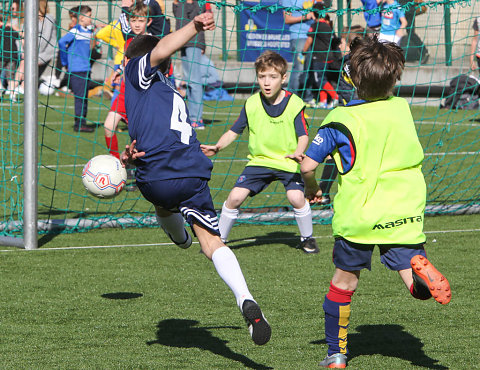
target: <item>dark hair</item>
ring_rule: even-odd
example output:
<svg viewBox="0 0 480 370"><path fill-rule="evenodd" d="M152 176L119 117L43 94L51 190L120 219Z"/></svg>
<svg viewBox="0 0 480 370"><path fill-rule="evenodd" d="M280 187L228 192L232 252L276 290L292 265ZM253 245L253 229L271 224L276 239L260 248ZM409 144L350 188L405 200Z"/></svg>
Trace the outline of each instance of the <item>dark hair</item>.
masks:
<svg viewBox="0 0 480 370"><path fill-rule="evenodd" d="M373 37L355 38L350 45L350 72L352 80L356 88L359 97L366 100L377 100L392 95L393 89L397 80L400 80L404 68L405 60L402 49L396 44L392 42L380 42L376 35Z"/></svg>
<svg viewBox="0 0 480 370"><path fill-rule="evenodd" d="M76 17L78 17L79 7L80 6L76 6L69 9L68 13L69 11L69 16L72 17L78 18Z"/></svg>
<svg viewBox="0 0 480 370"><path fill-rule="evenodd" d="M69 15L73 15L74 17L78 17L78 15L84 15L88 12L92 12L92 10L90 6L86 5L77 5L79 6L72 7L69 11Z"/></svg>
<svg viewBox="0 0 480 370"><path fill-rule="evenodd" d="M156 36L150 35L138 35L131 41L125 53L125 58L130 59L143 56L153 50L160 40L160 38ZM160 64L158 68L162 73L166 73L170 65L170 58L167 58Z"/></svg>
<svg viewBox="0 0 480 370"><path fill-rule="evenodd" d="M324 13L326 14L323 16L320 15L320 11L321 12L327 8L322 2L316 2L312 7L315 19L324 18L328 17L329 20L328 14Z"/></svg>
<svg viewBox="0 0 480 370"><path fill-rule="evenodd" d="M357 37L361 37L365 36L365 28L360 25L354 25L350 26L346 26L344 27L340 36L343 40L344 39L347 45L350 45L353 40Z"/></svg>
<svg viewBox="0 0 480 370"><path fill-rule="evenodd" d="M278 71L283 77L286 74L288 66L287 61L279 54L275 52L270 50L266 50L256 59L255 64L255 69L257 74L262 71L269 67L271 67Z"/></svg>

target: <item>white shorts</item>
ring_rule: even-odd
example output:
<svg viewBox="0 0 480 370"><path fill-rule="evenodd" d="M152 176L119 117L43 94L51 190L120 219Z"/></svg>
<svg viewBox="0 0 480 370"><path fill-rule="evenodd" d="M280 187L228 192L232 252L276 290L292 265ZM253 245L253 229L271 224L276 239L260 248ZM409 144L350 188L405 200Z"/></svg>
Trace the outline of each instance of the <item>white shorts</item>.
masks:
<svg viewBox="0 0 480 370"><path fill-rule="evenodd" d="M395 34L391 35L387 35L382 33L380 33L378 38L380 42L381 41L395 42L398 46L400 43L401 37Z"/></svg>

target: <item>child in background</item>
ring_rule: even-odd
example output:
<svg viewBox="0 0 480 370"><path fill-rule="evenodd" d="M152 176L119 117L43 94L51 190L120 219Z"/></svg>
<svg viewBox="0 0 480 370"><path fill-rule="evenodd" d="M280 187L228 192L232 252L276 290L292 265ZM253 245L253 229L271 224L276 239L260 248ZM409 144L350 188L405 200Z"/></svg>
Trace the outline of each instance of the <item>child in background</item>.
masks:
<svg viewBox="0 0 480 370"><path fill-rule="evenodd" d="M105 136L106 144L111 154L119 159L118 139L115 131L120 121L123 120L128 123L128 121L125 109L125 84L123 79L120 84L120 89L119 93L113 102L104 123ZM149 7L142 2L138 2L130 8L128 14L129 14L128 18L132 32L136 35L146 34L147 28L151 21L148 17L149 11ZM131 37L125 44L125 50L131 40Z"/></svg>
<svg viewBox="0 0 480 370"><path fill-rule="evenodd" d="M123 79L121 79L119 92L113 101L104 123L105 139L107 147L111 155L119 158L118 139L115 132L120 121L123 120L128 124L128 120L125 107L125 83ZM147 28L151 21L148 16L149 12L149 6L142 2L137 2L128 10L128 19L131 31L135 36L147 34ZM133 191L137 190L136 184L132 183L135 177L134 171L134 166L128 165L126 167L128 180L130 180L126 187L126 191ZM129 38L125 43L125 51L133 39L133 38ZM113 78L122 72L124 65L118 69Z"/></svg>
<svg viewBox="0 0 480 370"><path fill-rule="evenodd" d="M332 63L334 54L333 45L334 33L329 20L326 16L323 16L319 13L327 8L323 3L319 2L313 5L315 19L315 23L311 26L307 35L307 39L303 49L303 53L310 53L309 57L304 59L308 66L306 86L311 87L313 91L318 91L319 98L319 102L315 107L327 109L335 106L338 102L338 96L333 87L327 78L328 65ZM327 94L331 96L332 104L328 107ZM308 103L313 106L316 101L312 101Z"/></svg>
<svg viewBox="0 0 480 370"><path fill-rule="evenodd" d="M121 68L124 55L125 45L125 41L121 30L120 21L116 20L111 22L107 25L103 27L96 33L95 37L100 40L110 45L117 50L114 58L113 73L105 82L106 85L111 85L113 92L111 103L113 104L114 100L118 96L120 88L120 78L116 79L113 81L111 77L113 77L115 72L120 68Z"/></svg>
<svg viewBox="0 0 480 370"><path fill-rule="evenodd" d="M351 45L350 62L351 76L360 100L352 101L345 107L337 107L326 117L307 151L301 166L302 175L305 181L305 196L312 202L319 202L323 194L315 180L315 169L331 152L340 171L341 179L338 192L335 198L332 225L334 238L333 261L336 269L323 305L325 316L325 335L328 348L327 357L319 364L323 368L345 368L347 364L347 332L349 324L351 299L358 285L361 269L371 269L371 257L375 245L379 245L381 262L389 269L398 272L406 287L414 298L424 300L432 297L441 304L448 304L451 298L450 286L446 278L427 260L424 245L426 239L423 230L424 213L426 201L426 186L422 171L423 151L408 104L405 99L392 96L396 81L400 80L405 61L402 49L393 42L380 42L376 36L372 38L356 38Z"/></svg>
<svg viewBox="0 0 480 370"><path fill-rule="evenodd" d="M126 51L125 84L125 102L129 120L129 134L132 142L121 155L122 164L134 162L137 167L136 176L137 184L143 196L154 205L158 222L173 242L182 248L189 248L193 240L184 227L184 217L191 226L200 244L203 254L213 262L218 274L232 291L242 314L247 323L252 340L258 345L267 344L271 335L271 328L249 290L235 254L220 240L217 218L208 184L211 175L212 163L202 152L195 132L190 125L190 121L185 102L168 79L164 75L168 69L170 56L179 49L200 31L214 30L215 24L212 14L204 13L197 16L181 29L166 36L161 40L151 35L140 35L135 37ZM195 274L191 273L192 283L196 279Z"/></svg>
<svg viewBox="0 0 480 370"><path fill-rule="evenodd" d="M90 7L86 5L82 5L78 7L78 23L65 35L59 41L60 56L63 66L67 66L69 78L69 84L74 95L75 103L75 116L74 131L91 133L95 129L91 126L87 125L86 120L88 105L88 90L89 74L91 67L90 61L91 51L91 45L93 36L92 17L91 19L92 11Z"/></svg>
<svg viewBox="0 0 480 370"><path fill-rule="evenodd" d="M406 28L408 24L404 12L400 7L397 1L393 0L385 0L381 14L381 24L380 33L378 39L384 41L388 41L396 43L398 45L400 44L400 40L406 33Z"/></svg>
<svg viewBox="0 0 480 370"><path fill-rule="evenodd" d="M63 66L60 55L60 50L58 50L55 65L55 78L53 78L51 82L53 86L57 88L57 89L64 88L67 90L68 82L68 76L66 73L60 81L60 77L62 72ZM78 23L78 16L77 18L78 10L78 6L69 9L68 13L70 20L67 29L70 30Z"/></svg>
<svg viewBox="0 0 480 370"><path fill-rule="evenodd" d="M281 181L285 188L288 200L294 209L294 214L300 231L301 239L298 248L307 253L318 253L318 246L313 236L312 215L310 205L305 199L303 191L304 187L299 171L304 151L308 144L308 134L304 111L305 105L300 97L281 88L286 79L287 63L280 54L266 50L255 62L256 73L261 92L255 94L247 100L235 124L218 141L215 145L201 145L202 151L208 156L213 156L233 142L248 126L249 132L249 161L223 205L219 225L221 238L226 241L239 213L239 208L248 196L254 196L262 191L273 181Z"/></svg>
<svg viewBox="0 0 480 370"><path fill-rule="evenodd" d="M339 99L339 105L344 106L354 99L358 99L357 95L350 76L350 54L350 43L357 37L364 37L365 29L361 26L355 25L350 27L344 27L341 37L340 45L339 47L342 54L342 62L341 60L342 69L337 86L337 91ZM331 201L330 190L337 176L338 172L334 159L329 155L326 159L319 186L323 194L321 202L322 205L330 205Z"/></svg>

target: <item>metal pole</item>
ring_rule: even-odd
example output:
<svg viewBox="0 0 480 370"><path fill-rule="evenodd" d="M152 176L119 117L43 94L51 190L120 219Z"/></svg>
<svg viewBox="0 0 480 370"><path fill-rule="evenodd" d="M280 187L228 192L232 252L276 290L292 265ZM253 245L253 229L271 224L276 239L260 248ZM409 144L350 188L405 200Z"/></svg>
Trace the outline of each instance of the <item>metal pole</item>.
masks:
<svg viewBox="0 0 480 370"><path fill-rule="evenodd" d="M24 226L23 224L25 249L36 249L38 246L37 231L37 202L38 198L37 179L38 146L37 142L38 130L37 126L38 118L38 38L38 0L25 0L25 73L24 80L25 84L24 105L24 164L23 168L24 172L23 186L24 196Z"/></svg>
<svg viewBox="0 0 480 370"><path fill-rule="evenodd" d="M340 35L342 33L343 29L343 12L341 12L341 15L337 16L337 33ZM343 4L343 0L338 0L337 3L337 10L340 11L344 9Z"/></svg>
<svg viewBox="0 0 480 370"><path fill-rule="evenodd" d="M223 62L228 60L227 43L227 35L226 31L227 25L227 21L226 8L224 5L222 8L222 54L222 58Z"/></svg>
<svg viewBox="0 0 480 370"><path fill-rule="evenodd" d="M450 11L449 0L448 2L444 4L444 13L445 35L445 51L446 65L451 67L452 63L452 51L451 30L451 16Z"/></svg>

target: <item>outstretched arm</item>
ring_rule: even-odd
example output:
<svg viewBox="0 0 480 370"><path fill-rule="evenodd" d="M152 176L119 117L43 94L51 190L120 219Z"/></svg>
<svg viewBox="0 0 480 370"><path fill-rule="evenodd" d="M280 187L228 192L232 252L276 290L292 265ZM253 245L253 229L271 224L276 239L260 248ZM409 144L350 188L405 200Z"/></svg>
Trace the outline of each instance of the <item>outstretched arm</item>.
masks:
<svg viewBox="0 0 480 370"><path fill-rule="evenodd" d="M150 63L153 68L158 65L163 61L171 56L171 55L182 47L199 32L203 30L204 31L215 29L215 25L213 15L212 13L203 13L198 15L189 23L185 26L161 39L152 51L150 58Z"/></svg>
<svg viewBox="0 0 480 370"><path fill-rule="evenodd" d="M308 145L309 140L307 135L303 135L298 138L298 142L297 147L294 153L286 156L286 158L294 159L297 163L301 163L305 155L304 153Z"/></svg>
<svg viewBox="0 0 480 370"><path fill-rule="evenodd" d="M238 136L238 134L230 130L225 133L222 136L215 145L201 145L201 149L204 154L209 157L214 155L216 154L222 149L226 147L234 141Z"/></svg>

